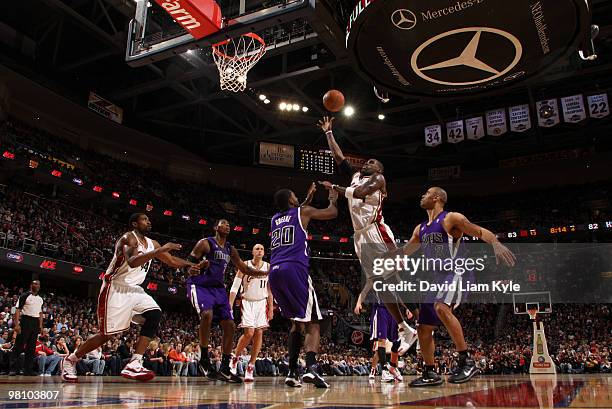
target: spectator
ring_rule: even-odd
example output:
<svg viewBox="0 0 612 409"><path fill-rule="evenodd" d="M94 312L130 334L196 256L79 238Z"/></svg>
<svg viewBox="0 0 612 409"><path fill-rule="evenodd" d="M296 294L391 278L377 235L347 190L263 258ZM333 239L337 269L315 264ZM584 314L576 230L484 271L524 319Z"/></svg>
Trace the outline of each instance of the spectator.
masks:
<svg viewBox="0 0 612 409"><path fill-rule="evenodd" d="M42 335L39 339L36 344L35 350L36 354L35 362L38 367L39 372L39 376L50 376L54 373L57 366L61 360L61 357L54 353L54 351L48 346L49 340L47 335Z"/></svg>
<svg viewBox="0 0 612 409"><path fill-rule="evenodd" d="M86 354L84 358L78 363L82 363L86 368L85 373L87 375L94 375L99 376L103 375L105 366L105 361L102 355L102 347L98 347L98 348Z"/></svg>

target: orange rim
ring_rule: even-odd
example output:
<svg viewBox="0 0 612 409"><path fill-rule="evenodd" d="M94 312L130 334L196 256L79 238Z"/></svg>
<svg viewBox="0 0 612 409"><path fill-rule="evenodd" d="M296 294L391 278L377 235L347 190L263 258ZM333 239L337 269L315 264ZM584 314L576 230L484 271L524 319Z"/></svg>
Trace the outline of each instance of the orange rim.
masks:
<svg viewBox="0 0 612 409"><path fill-rule="evenodd" d="M229 59L234 60L232 59L243 60L250 60L254 59L260 55L265 49L265 41L261 37L256 34L251 32L252 33L246 33L240 36L243 37L249 37L257 41L261 44L261 48L252 56L240 57L233 56L229 56L221 51L220 51L218 47L228 44L232 39L228 39L212 45L213 52L217 55L225 59Z"/></svg>

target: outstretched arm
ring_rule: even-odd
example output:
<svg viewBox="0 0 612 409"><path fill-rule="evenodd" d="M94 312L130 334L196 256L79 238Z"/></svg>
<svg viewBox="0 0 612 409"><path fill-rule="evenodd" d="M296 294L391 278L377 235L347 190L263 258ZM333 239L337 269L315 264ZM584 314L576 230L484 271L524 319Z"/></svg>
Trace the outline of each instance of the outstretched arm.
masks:
<svg viewBox="0 0 612 409"><path fill-rule="evenodd" d="M318 220L329 220L333 219L337 217L338 213L337 205L338 193L333 190L329 192L329 206L324 209L319 209L309 206L305 206L301 208L301 219L302 225L306 229L311 219Z"/></svg>
<svg viewBox="0 0 612 409"><path fill-rule="evenodd" d="M315 182L312 182L307 192L305 200L300 205L300 207L309 205L311 203L314 196L314 194L316 190L316 186Z"/></svg>
<svg viewBox="0 0 612 409"><path fill-rule="evenodd" d="M397 256L409 256L413 254L420 249L421 246L419 233L420 225L417 225L414 229L411 238L406 245L392 250L384 254L383 258L394 258Z"/></svg>
<svg viewBox="0 0 612 409"><path fill-rule="evenodd" d="M329 190L336 190L339 194L349 198L351 197L359 199L365 199L369 195L385 187L385 177L381 174L375 174L364 183L364 184L354 188L350 187L344 187L330 183L329 181L320 181L319 183Z"/></svg>
<svg viewBox="0 0 612 409"><path fill-rule="evenodd" d="M138 240L131 234L127 234L122 237L117 244L117 251L122 251L125 258L128 264L131 268L139 267L145 264L154 258L155 258L173 267L179 267L173 264L174 257L169 254L170 251L181 249L181 245L174 243L167 243L162 247L157 241L153 241L154 247L155 247L153 251L143 253L138 251ZM178 260L184 261L185 260L177 259ZM190 266L193 263L189 263Z"/></svg>
<svg viewBox="0 0 612 409"><path fill-rule="evenodd" d="M509 266L514 266L516 259L515 255L505 246L499 242L496 236L489 230L470 222L462 213L452 212L445 217L444 226L447 232L449 232L455 229L464 234L479 238L492 246L496 256L497 263L502 262Z"/></svg>
<svg viewBox="0 0 612 409"><path fill-rule="evenodd" d="M181 246L177 244L173 243L167 243L162 247L157 241L153 241L156 250L153 251L158 251L160 252L154 256L163 263L173 268L196 267L192 262L174 256L169 253L170 250L161 250L167 247L173 250L180 250Z"/></svg>
<svg viewBox="0 0 612 409"><path fill-rule="evenodd" d="M330 149L335 160L338 165L342 163L345 159L345 158L339 146L335 140L332 129L333 125L334 117L324 116L318 123L318 127L320 127L326 135L327 140L329 148Z"/></svg>
<svg viewBox="0 0 612 409"><path fill-rule="evenodd" d="M232 245L230 257L232 262L238 269L241 272L245 275L254 276L256 277L267 276L268 272L263 271L255 269L246 265L239 255L236 249Z"/></svg>

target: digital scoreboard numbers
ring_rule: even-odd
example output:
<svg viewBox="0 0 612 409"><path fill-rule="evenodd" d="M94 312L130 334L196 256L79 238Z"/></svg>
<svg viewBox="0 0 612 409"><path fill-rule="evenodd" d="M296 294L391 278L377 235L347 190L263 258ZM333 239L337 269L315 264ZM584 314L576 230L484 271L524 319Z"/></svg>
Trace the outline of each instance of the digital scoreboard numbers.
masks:
<svg viewBox="0 0 612 409"><path fill-rule="evenodd" d="M301 148L299 151L299 160L298 165L300 170L312 172L317 172L327 174L333 174L334 172L335 162L330 150L322 149Z"/></svg>

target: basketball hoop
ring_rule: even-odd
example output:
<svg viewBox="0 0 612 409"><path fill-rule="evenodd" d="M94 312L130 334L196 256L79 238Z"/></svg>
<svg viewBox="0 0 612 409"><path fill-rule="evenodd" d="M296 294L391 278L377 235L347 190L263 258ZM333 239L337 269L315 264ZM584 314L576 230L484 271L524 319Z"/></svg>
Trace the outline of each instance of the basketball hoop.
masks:
<svg viewBox="0 0 612 409"><path fill-rule="evenodd" d="M262 58L266 50L265 42L261 37L254 33L247 33L235 38L229 39L213 45L212 48L214 61L218 68L220 77L220 89L235 92L245 91L248 71Z"/></svg>
<svg viewBox="0 0 612 409"><path fill-rule="evenodd" d="M536 308L531 308L527 310L528 315L529 313L530 318L532 321L536 321L537 313L538 313L538 309Z"/></svg>

